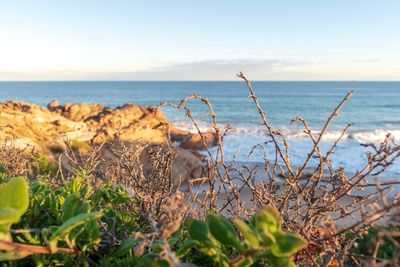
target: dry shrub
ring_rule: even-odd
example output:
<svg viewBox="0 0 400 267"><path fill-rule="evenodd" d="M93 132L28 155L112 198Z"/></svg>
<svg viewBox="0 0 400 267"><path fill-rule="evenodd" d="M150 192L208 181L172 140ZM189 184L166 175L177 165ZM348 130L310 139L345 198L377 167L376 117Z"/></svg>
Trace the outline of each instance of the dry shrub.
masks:
<svg viewBox="0 0 400 267"><path fill-rule="evenodd" d="M272 205L280 211L284 219L284 230L302 235L309 243L309 247L296 255L297 263L303 266L318 265L317 262L338 262L343 265L351 257L350 249L356 238L362 234L370 227L387 221L392 211L400 206L399 195L387 197L396 182L371 182L371 178L382 174L400 155L400 146L395 143L390 135L379 145L365 144L370 150L366 152L367 162L357 173L351 175L342 168L333 168L330 158L338 144L352 125L345 127L339 137L324 154L320 147L320 143L328 128L343 106L353 93L352 91L347 94L334 110L318 135L313 134L307 122L301 117L295 118L291 123L300 123L313 145L303 164L299 166L292 166L290 156L290 149L286 137L269 123L266 113L261 106L249 80L241 73L237 76L245 81L252 99L260 114L262 124L266 129L269 140L264 144L257 145L254 149L261 149L264 153L263 173L259 176L260 168L252 166L239 166L233 161L227 163L224 156L223 139L230 128L228 124L222 131L217 122L216 115L209 100L199 95L194 94L182 100L179 104L163 103L159 106L169 105L178 109L183 108L202 138L208 154L208 175L202 179L196 179L202 183L191 186L192 202L191 206L203 210L212 209L231 217L240 217L249 218L259 206ZM211 123L218 140L218 146L214 155L208 148L201 131L189 108L185 106L186 101L197 99L204 103L210 112ZM275 154L275 159L271 162L267 153ZM319 160L317 164L310 164L312 158Z"/></svg>
<svg viewBox="0 0 400 267"><path fill-rule="evenodd" d="M159 214L150 211L147 215L150 225L151 231L145 234L140 232L136 232L136 236L140 241L135 249L135 255L142 255L145 249L151 246L155 242L161 242L162 250L158 258L163 259L170 263L170 266L180 266L180 262L171 248L167 240L177 231L178 231L188 211L188 207L184 201L184 193L177 191L166 197L166 202L164 202Z"/></svg>
<svg viewBox="0 0 400 267"><path fill-rule="evenodd" d="M6 138L5 140L0 140L0 165L4 167L10 176L17 176L21 175L26 176L30 173L30 167L33 159L37 156L33 148L33 147L25 145L21 147L16 144L14 140L10 138Z"/></svg>
<svg viewBox="0 0 400 267"><path fill-rule="evenodd" d="M173 182L171 176L172 170L172 166L175 156L175 152L171 146L162 144L139 143L128 145L121 143L111 150L115 159L114 161L110 161L111 165L107 168L112 174L108 177L115 177L116 182L123 184L136 196L141 200L143 212L146 214L152 214L158 219L166 201L168 196L171 196L173 192Z"/></svg>
<svg viewBox="0 0 400 267"><path fill-rule="evenodd" d="M111 159L109 153L109 148L112 144L107 143L95 144L91 144L83 150L75 146L73 141L68 140L64 140L63 144L62 153L59 154L58 159L59 165L63 175L67 175L61 179L67 180L74 176L83 174L89 177L93 185L100 185L104 182L109 181L114 182L111 177L106 176L107 172L106 163Z"/></svg>
<svg viewBox="0 0 400 267"><path fill-rule="evenodd" d="M168 144L159 144L139 142L127 143L117 141L91 146L89 150L82 151L74 148L67 143L65 149L65 153L61 156L64 168L68 165L69 175L83 174L89 177L89 181L95 186L101 186L105 181L124 186L130 192L141 201L142 210L144 218L148 218L150 213L157 218L161 216L163 208L168 199L176 190L171 176L172 166L176 154L173 148Z"/></svg>

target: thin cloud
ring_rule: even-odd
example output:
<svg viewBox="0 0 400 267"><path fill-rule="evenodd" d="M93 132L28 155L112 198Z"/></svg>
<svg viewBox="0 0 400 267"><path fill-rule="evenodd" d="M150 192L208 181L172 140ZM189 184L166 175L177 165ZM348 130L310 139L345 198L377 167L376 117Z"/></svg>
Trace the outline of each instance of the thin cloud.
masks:
<svg viewBox="0 0 400 267"><path fill-rule="evenodd" d="M277 74L281 75L287 69L294 66L303 65L307 63L284 59L239 59L229 60L222 59L218 60L207 60L194 62L174 63L168 63L160 64L150 69L135 71L115 71L97 72L75 71L68 70L62 71L53 71L42 73L22 73L0 72L0 79L3 80L230 80L235 79L235 74L241 71L252 74L253 77L264 79L270 78Z"/></svg>
<svg viewBox="0 0 400 267"><path fill-rule="evenodd" d="M353 62L368 63L378 63L383 61L379 59L356 59L358 60L353 60Z"/></svg>
<svg viewBox="0 0 400 267"><path fill-rule="evenodd" d="M252 76L265 78L270 77L275 73L283 72L288 68L295 66L306 64L307 63L284 59L280 60L238 59L236 60L209 60L194 62L168 64L163 66L144 71L104 73L100 75L111 79L156 80L230 80L235 79L235 74L241 71L252 74Z"/></svg>
<svg viewBox="0 0 400 267"><path fill-rule="evenodd" d="M44 72L26 73L10 72L4 72L0 71L0 80L236 80L235 74L241 71L247 74L250 79L255 80L398 80L398 72L392 70L383 76L379 68L381 61L377 59L356 59L349 61L344 65L343 61L337 60L313 61L307 62L288 59L233 59L231 60L221 59L191 62L175 63L158 63L149 68L141 70L125 71L97 71L59 70Z"/></svg>

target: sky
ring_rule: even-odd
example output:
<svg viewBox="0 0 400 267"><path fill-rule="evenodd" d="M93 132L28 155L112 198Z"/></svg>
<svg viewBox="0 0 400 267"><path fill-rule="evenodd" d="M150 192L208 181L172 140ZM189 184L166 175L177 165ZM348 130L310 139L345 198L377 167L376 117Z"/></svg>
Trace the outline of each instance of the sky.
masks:
<svg viewBox="0 0 400 267"><path fill-rule="evenodd" d="M146 1L122 0L42 0L38 1L2 0L0 4L0 81L15 80L235 80L235 73L243 70L251 80L400 80L400 0L337 0L333 1L309 0L271 0L255 1L215 0L192 1L188 0L150 0Z"/></svg>

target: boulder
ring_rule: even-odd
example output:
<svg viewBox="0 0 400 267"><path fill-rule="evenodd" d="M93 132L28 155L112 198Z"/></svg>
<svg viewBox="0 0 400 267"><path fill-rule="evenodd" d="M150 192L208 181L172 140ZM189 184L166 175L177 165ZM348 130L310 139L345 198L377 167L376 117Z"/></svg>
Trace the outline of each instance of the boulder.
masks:
<svg viewBox="0 0 400 267"><path fill-rule="evenodd" d="M57 110L55 109L59 108L60 105L59 102L55 99L53 100L52 101L48 103L47 108L50 110Z"/></svg>
<svg viewBox="0 0 400 267"><path fill-rule="evenodd" d="M207 133L202 133L203 139L200 134L194 134L189 137L181 142L180 145L181 148L195 150L205 150L207 145L208 149L209 148L216 146L218 144L218 140L216 134L213 132L205 132Z"/></svg>
<svg viewBox="0 0 400 267"><path fill-rule="evenodd" d="M68 103L63 107L61 107L62 111L62 115L67 118L74 121L84 121L92 117L96 116L104 110L104 105L98 104L90 104L84 103L68 104Z"/></svg>
<svg viewBox="0 0 400 267"><path fill-rule="evenodd" d="M176 148L176 156L173 163L172 167L172 171L171 175L175 185L180 183L184 183L194 178L201 178L204 174L204 167L203 160L196 155L189 151L184 149Z"/></svg>

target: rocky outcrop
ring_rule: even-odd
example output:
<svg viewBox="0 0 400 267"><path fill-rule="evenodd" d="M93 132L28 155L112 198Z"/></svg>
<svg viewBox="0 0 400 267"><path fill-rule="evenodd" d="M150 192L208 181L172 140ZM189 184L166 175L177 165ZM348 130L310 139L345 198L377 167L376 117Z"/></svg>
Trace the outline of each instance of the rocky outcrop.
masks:
<svg viewBox="0 0 400 267"><path fill-rule="evenodd" d="M204 149L204 144L199 135L191 135L187 132L177 128L167 120L161 111L154 107L146 107L129 104L114 108L109 108L99 104L91 104L81 103L60 105L57 100L52 100L46 108L35 104L16 101L7 101L0 104L0 141L10 137L20 146L32 145L37 150L49 154L53 148L63 144L65 140L83 142L90 144L100 144L107 141L111 142L118 141L127 142L168 143L181 140L181 148L176 148L176 157L173 164L173 176L183 180L201 176L202 159L197 154L190 151ZM204 133L204 139L209 148L216 144L216 137L211 133Z"/></svg>
<svg viewBox="0 0 400 267"><path fill-rule="evenodd" d="M68 103L61 107L58 102L53 100L48 106L49 110L61 115L69 120L85 122L95 133L91 141L97 144L112 140L131 141L147 141L161 143L166 141L166 132L170 130L170 136L174 136L172 141L183 139L188 133L178 129L168 122L168 121L160 110L152 106L147 108L142 106L128 104L112 109L100 104L96 104L78 103L74 104Z"/></svg>
<svg viewBox="0 0 400 267"><path fill-rule="evenodd" d="M0 104L0 139L11 138L15 140L17 144L27 144L35 146L37 150L46 152L48 147L52 146L60 140L70 139L69 140L75 139L81 141L90 141L96 133L86 124L87 123L70 120L58 114L52 112L48 109L42 107L31 103L12 101L7 101Z"/></svg>
<svg viewBox="0 0 400 267"><path fill-rule="evenodd" d="M0 102L0 121L2 126L8 125L13 127L0 133L0 137L7 135L17 138L27 138L32 140L32 143L47 145L49 141L56 142L60 139L66 138L70 140L87 141L94 143L99 143L116 140L125 141L137 141L162 143L167 141L168 132L176 139L183 139L188 133L178 129L171 124L164 116L161 111L153 107L146 107L129 104L112 109L100 104L88 104L82 103L72 104L68 103L62 106L56 100L49 103L47 108L42 107L35 104L15 101Z"/></svg>
<svg viewBox="0 0 400 267"><path fill-rule="evenodd" d="M161 120L154 111L144 107L130 104L126 104L126 105L112 109L105 109L89 119L87 123L92 127L97 129L97 132L93 140L94 143L100 143L109 140L117 139L125 141L136 141L165 142L165 132L161 124L171 125L166 119Z"/></svg>

